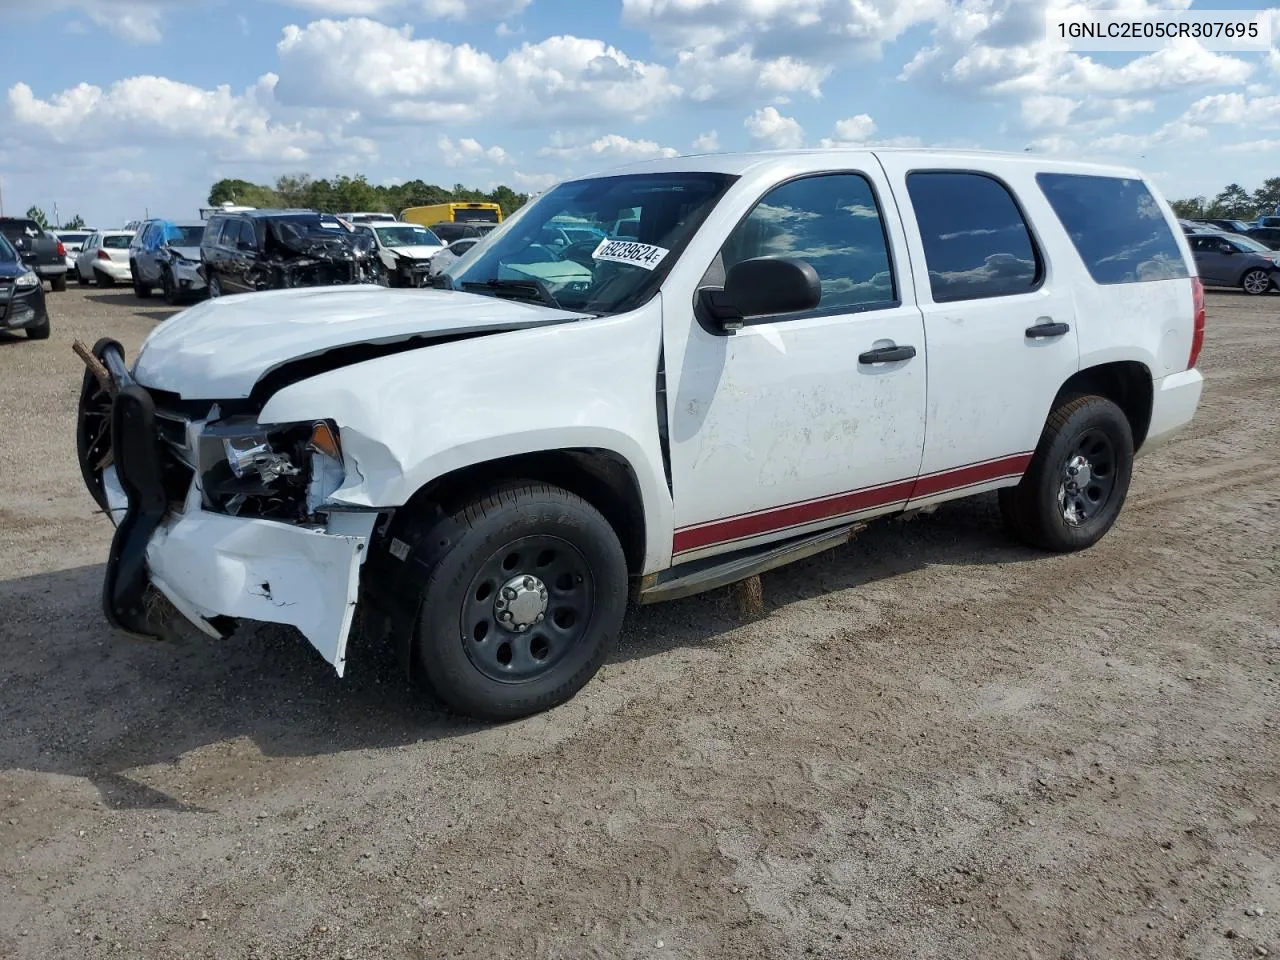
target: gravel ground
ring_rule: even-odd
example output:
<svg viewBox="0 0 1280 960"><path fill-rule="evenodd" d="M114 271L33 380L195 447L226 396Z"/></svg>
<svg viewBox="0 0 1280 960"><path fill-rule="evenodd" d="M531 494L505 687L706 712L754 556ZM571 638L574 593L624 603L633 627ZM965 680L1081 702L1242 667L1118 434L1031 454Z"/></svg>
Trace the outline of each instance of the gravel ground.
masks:
<svg viewBox="0 0 1280 960"><path fill-rule="evenodd" d="M551 714L495 728L436 714L400 678L391 651L356 641L341 682L307 645L271 628L242 631L225 643L142 644L112 634L99 612L101 572L111 529L82 488L73 452L73 412L80 367L69 342L112 334L130 350L170 311L124 291L74 290L50 296L54 336L43 344L0 335L0 896L0 956L27 958L758 958L1238 958L1280 955L1280 547L1280 299L1210 293L1204 404L1186 437L1140 461L1129 503L1114 533L1088 553L1050 558L1010 545L988 497L946 507L931 517L874 526L844 550L765 576L766 617L741 623L723 593L634 611L618 653L575 701Z"/></svg>

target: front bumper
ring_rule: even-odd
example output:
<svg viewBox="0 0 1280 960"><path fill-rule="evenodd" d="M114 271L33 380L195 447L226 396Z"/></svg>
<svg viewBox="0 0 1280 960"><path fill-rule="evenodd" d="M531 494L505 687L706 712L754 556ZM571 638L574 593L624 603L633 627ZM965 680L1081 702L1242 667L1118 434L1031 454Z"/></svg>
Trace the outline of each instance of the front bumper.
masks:
<svg viewBox="0 0 1280 960"><path fill-rule="evenodd" d="M198 263L172 262L171 267L174 280L179 290L185 292L195 292L204 290L206 286L204 278L200 275Z"/></svg>
<svg viewBox="0 0 1280 960"><path fill-rule="evenodd" d="M47 308L43 288L39 285L23 289L17 289L11 284L5 289L0 289L0 329L22 329L41 326L48 322Z"/></svg>
<svg viewBox="0 0 1280 960"><path fill-rule="evenodd" d="M346 647L359 593L360 573L377 514L363 511L330 514L326 525L302 526L278 521L236 517L204 511L197 474L181 507L169 504L161 478L164 452L151 395L124 373L123 352L110 340L93 348L117 380L118 389L110 409L110 450L114 462L98 473L89 468L86 444L80 443L82 468L88 489L116 525L104 577L103 608L111 625L133 635L154 636L157 630L148 618L146 597L151 588L161 592L188 621L213 638L226 637L235 620L246 619L295 626L340 674L344 672ZM81 399L81 418L97 383L87 371Z"/></svg>

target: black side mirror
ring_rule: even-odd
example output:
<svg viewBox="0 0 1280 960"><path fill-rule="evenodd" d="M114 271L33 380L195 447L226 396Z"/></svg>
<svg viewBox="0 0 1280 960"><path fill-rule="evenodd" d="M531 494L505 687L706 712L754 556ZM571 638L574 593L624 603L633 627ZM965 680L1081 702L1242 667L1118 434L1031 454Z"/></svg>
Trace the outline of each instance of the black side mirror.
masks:
<svg viewBox="0 0 1280 960"><path fill-rule="evenodd" d="M726 331L741 329L746 319L815 309L821 301L821 283L815 269L804 260L765 257L746 260L733 265L727 273L723 289L705 288L699 292L700 305Z"/></svg>

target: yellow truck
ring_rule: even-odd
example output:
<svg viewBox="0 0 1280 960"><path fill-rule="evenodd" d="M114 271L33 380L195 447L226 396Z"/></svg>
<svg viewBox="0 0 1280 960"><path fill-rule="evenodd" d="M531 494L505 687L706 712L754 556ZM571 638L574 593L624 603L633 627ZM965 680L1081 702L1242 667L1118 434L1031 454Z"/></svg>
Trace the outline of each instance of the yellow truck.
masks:
<svg viewBox="0 0 1280 960"><path fill-rule="evenodd" d="M411 207L400 212L401 222L415 223L427 226L443 223L472 221L496 224L502 222L502 212L499 204L491 202L451 202L431 205Z"/></svg>

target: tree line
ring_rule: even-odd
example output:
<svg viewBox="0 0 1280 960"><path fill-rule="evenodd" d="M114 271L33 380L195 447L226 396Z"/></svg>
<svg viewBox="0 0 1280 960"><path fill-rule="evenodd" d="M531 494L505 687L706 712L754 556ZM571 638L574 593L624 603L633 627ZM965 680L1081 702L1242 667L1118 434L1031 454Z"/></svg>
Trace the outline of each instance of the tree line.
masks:
<svg viewBox="0 0 1280 960"><path fill-rule="evenodd" d="M1276 215L1280 204L1280 177L1273 177L1264 181L1262 185L1251 193L1238 183L1231 183L1211 200L1203 196L1174 200L1170 205L1179 217L1185 219L1215 218L1251 221L1261 216Z"/></svg>
<svg viewBox="0 0 1280 960"><path fill-rule="evenodd" d="M487 192L457 184L448 188L415 180L399 185L385 186L370 184L364 175L314 179L305 173L280 176L271 187L236 179L222 179L212 186L208 199L211 206L230 203L261 208L305 208L330 213L366 211L396 213L408 207L448 202L494 202L499 204L505 217L527 202L528 196L503 185Z"/></svg>

